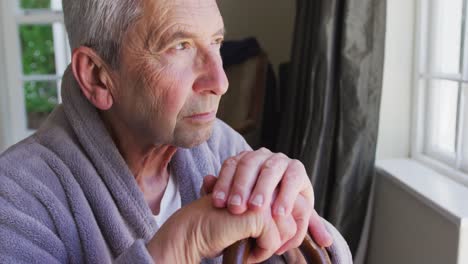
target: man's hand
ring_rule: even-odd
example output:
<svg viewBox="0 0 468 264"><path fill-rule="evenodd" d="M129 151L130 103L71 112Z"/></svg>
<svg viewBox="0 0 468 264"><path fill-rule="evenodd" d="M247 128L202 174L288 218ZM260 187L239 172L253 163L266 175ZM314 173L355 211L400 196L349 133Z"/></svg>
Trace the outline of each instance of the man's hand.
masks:
<svg viewBox="0 0 468 264"><path fill-rule="evenodd" d="M256 262L260 262L265 260L275 253L280 246L281 239L278 226L272 217L270 210L266 210L259 212L250 211L240 215L233 215L225 209L214 208L211 203L211 196L207 195L182 208L169 218L147 245L148 250L153 259L161 263L200 263L202 258L211 258L220 254L224 249L238 241L249 237L256 238L256 248L254 248L249 259L249 263ZM295 224L293 217L285 217L282 224L292 226L295 233ZM305 203L304 199L299 199L298 203Z"/></svg>
<svg viewBox="0 0 468 264"><path fill-rule="evenodd" d="M291 159L281 153L273 153L267 149L263 148L256 151L246 151L228 159L223 164L218 178L215 183L212 176L205 180L203 189L214 192L212 196L214 207L223 208L227 207L230 212L237 215L250 211L261 211L271 208L276 222L287 216L293 216L296 222L297 230L293 236L284 235L280 236L288 240L282 240L283 246L277 251L278 255L289 249L298 247L304 239L308 227L313 237L318 244L325 247L331 245L332 239L326 230L320 218L314 209L314 196L313 189L304 166L300 161ZM284 234L291 233L287 226L279 225L280 233ZM296 202L300 196L304 198L306 202L301 204Z"/></svg>

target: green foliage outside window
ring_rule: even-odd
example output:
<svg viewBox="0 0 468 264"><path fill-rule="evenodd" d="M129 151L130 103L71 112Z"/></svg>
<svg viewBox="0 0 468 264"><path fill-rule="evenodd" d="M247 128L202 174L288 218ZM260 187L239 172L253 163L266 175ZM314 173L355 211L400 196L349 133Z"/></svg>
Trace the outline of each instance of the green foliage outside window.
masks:
<svg viewBox="0 0 468 264"><path fill-rule="evenodd" d="M24 9L33 9L46 8L50 8L51 2L50 0L21 0L20 3L20 7Z"/></svg>
<svg viewBox="0 0 468 264"><path fill-rule="evenodd" d="M21 45L23 71L24 75L56 75L52 25L20 25L19 29ZM46 113L51 112L57 103L57 89L55 81L37 81L33 82L24 82L24 88L27 112L30 113ZM26 9L50 8L50 0L20 0L20 7Z"/></svg>

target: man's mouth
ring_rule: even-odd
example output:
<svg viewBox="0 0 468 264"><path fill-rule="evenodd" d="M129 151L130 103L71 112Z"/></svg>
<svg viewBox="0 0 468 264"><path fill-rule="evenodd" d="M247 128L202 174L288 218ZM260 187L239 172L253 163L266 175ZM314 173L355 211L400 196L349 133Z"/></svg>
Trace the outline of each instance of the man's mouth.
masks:
<svg viewBox="0 0 468 264"><path fill-rule="evenodd" d="M198 123L202 123L209 122L213 121L216 117L216 111L208 111L210 112L206 112L198 113L185 117L185 119L188 119L193 122Z"/></svg>

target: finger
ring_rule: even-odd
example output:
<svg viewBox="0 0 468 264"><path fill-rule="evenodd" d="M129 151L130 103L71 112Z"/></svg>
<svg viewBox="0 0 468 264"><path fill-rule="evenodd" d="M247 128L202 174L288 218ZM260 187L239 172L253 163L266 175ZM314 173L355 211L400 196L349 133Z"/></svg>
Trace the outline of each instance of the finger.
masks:
<svg viewBox="0 0 468 264"><path fill-rule="evenodd" d="M317 213L315 210L313 210L309 221L309 230L314 240L318 245L323 247L327 247L331 246L333 242L333 238L332 237L328 232L321 218Z"/></svg>
<svg viewBox="0 0 468 264"><path fill-rule="evenodd" d="M261 149L256 151L245 154L238 162L234 177L231 184L229 195L228 204L228 208L231 213L236 214L240 214L244 213L247 209L247 202L250 198L250 194L252 190L255 185L260 169L263 164L272 154L269 150Z"/></svg>
<svg viewBox="0 0 468 264"><path fill-rule="evenodd" d="M211 175L206 175L208 176L204 177L203 182L200 193L203 196L209 194L211 194L216 183L217 179L215 176Z"/></svg>
<svg viewBox="0 0 468 264"><path fill-rule="evenodd" d="M238 161L245 155L249 152L243 152L238 155L225 160L220 171L219 176L215 185L213 189L213 206L220 208L225 208L227 204L227 199L229 192L230 187L236 170Z"/></svg>
<svg viewBox="0 0 468 264"><path fill-rule="evenodd" d="M249 208L255 210L263 208L267 206L271 207L271 202L273 198L273 193L277 187L281 180L288 166L289 158L285 155L281 153L276 153L269 157L263 164L259 175L249 201Z"/></svg>
<svg viewBox="0 0 468 264"><path fill-rule="evenodd" d="M307 192L307 188L312 188L303 164L297 160L291 160L289 163L281 181L280 190L276 199L273 204L273 210L274 216L279 217L291 214L294 205L299 193L303 192ZM310 207L313 208L313 202Z"/></svg>
<svg viewBox="0 0 468 264"><path fill-rule="evenodd" d="M250 255L248 259L248 263L257 263L262 262L272 256L277 249L281 246L281 242L280 235L275 225L272 220L272 222L262 233L256 240L256 247L252 250Z"/></svg>
<svg viewBox="0 0 468 264"><path fill-rule="evenodd" d="M257 238L268 235L278 240L278 239L268 233L272 221L270 212L263 214L252 212L248 212L241 215L233 215L226 210L219 210L212 207L212 201L209 194L185 206L170 218L158 233L162 230L168 230L166 226L172 226L168 231L172 233L177 233L182 230L186 237L187 251L196 253L205 258L211 258L217 255L224 249L238 241L250 237ZM188 225L180 223L186 223L189 221Z"/></svg>
<svg viewBox="0 0 468 264"><path fill-rule="evenodd" d="M288 215L290 216L279 218L281 219L275 219L275 221L280 237L281 241L280 245L282 245L286 243L293 238L296 234L298 230L297 226L296 221L292 215ZM306 224L306 230L307 228L307 222Z"/></svg>
<svg viewBox="0 0 468 264"><path fill-rule="evenodd" d="M302 243L305 237L308 230L310 216L313 211L309 209L308 204L305 198L301 196L299 196L295 204L293 212L292 211L292 216L294 220L297 231L293 237L284 243L276 253L276 254L281 255L287 251L291 249L299 247ZM281 229L280 232L281 234Z"/></svg>

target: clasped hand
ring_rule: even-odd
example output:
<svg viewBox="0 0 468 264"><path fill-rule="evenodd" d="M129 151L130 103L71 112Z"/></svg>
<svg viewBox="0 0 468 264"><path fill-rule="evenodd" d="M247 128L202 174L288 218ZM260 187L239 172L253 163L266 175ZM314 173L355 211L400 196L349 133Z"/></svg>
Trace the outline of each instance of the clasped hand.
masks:
<svg viewBox="0 0 468 264"><path fill-rule="evenodd" d="M275 153L263 148L256 151L246 151L228 159L224 162L218 177L210 175L205 177L202 190L207 195L180 210L167 221L148 244L148 248L154 259L159 261L166 260L170 263L199 263L202 258L214 257L222 252L222 250L239 240L251 237L256 238L256 247L249 258L249 262L260 262L268 258L273 254L281 254L290 249L298 247L303 240L308 229L318 244L325 247L331 245L332 239L326 230L320 218L314 209L314 195L312 186L302 163L297 160L291 159L281 153Z"/></svg>

